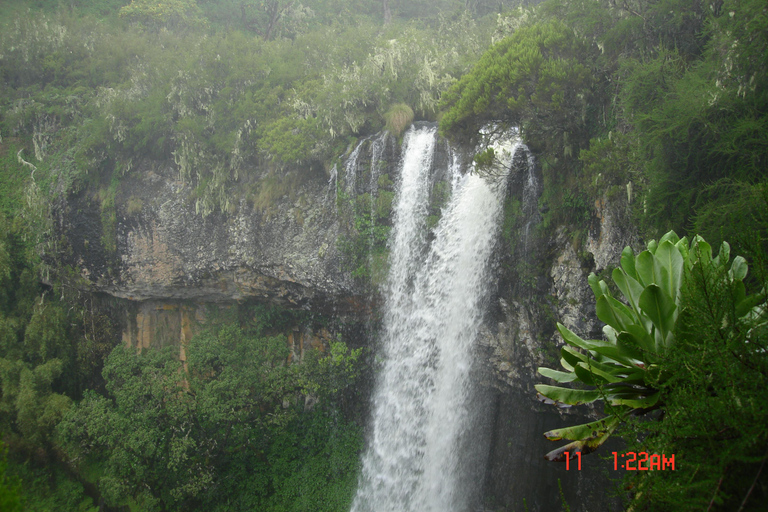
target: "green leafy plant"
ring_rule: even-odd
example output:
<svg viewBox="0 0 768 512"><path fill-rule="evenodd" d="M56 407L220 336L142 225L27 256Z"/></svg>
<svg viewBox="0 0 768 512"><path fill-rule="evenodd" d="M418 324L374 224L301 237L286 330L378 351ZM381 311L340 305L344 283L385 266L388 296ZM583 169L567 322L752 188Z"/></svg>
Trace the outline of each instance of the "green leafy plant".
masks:
<svg viewBox="0 0 768 512"><path fill-rule="evenodd" d="M578 389L541 384L534 386L541 395L558 403L573 405L603 401L610 416L595 422L550 431L544 434L550 440L566 439L572 442L547 454L549 460L564 460L566 451L572 456L575 452L590 453L604 443L622 421L631 416L640 416L663 405L660 388L670 376L665 364L665 355L675 343L675 329L680 310L681 289L687 276L698 268L725 265L730 259L730 246L724 242L717 257L712 257L712 249L701 237L695 236L691 243L670 231L658 241L649 242L646 250L636 255L629 246L622 252L620 268L613 269L612 279L627 303L615 299L606 283L592 273L588 280L596 298L597 317L606 324L604 328L605 340L584 340L560 323L556 325L567 345L561 349L561 364L566 372L539 367L541 374L560 383L577 382L587 387ZM743 281L747 273L746 259L736 256L726 276L733 289L733 302L739 317L749 314L758 303L764 299L764 294L747 296Z"/></svg>

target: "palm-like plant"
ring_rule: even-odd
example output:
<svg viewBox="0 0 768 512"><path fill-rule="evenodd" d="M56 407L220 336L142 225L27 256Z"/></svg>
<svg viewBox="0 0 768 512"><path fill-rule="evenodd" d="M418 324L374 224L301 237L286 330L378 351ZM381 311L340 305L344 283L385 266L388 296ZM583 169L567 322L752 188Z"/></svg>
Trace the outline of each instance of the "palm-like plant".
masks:
<svg viewBox="0 0 768 512"><path fill-rule="evenodd" d="M580 389L540 384L535 386L540 395L562 404L575 405L603 400L611 416L595 422L549 431L544 434L550 440L566 439L572 442L547 454L546 458L555 461L564 460L566 451L572 457L577 452L590 453L604 443L620 423L630 415L641 415L661 406L660 387L669 376L664 367L664 355L675 342L675 325L679 314L680 292L685 276L701 264L704 268L725 267L730 259L730 247L724 241L718 255L713 258L711 248L701 237L695 236L691 243L670 231L658 241L649 242L646 250L636 255L628 246L622 253L620 267L613 270L612 279L626 302L614 298L607 284L593 273L589 277L589 283L596 297L596 314L605 323L603 340L584 340L558 322L557 327L567 344L561 349L561 364L566 371L538 368L539 373L559 383L578 382L586 386ZM743 280L747 272L746 260L738 255L733 261L727 274L738 316L747 315L764 298L764 294L746 297Z"/></svg>

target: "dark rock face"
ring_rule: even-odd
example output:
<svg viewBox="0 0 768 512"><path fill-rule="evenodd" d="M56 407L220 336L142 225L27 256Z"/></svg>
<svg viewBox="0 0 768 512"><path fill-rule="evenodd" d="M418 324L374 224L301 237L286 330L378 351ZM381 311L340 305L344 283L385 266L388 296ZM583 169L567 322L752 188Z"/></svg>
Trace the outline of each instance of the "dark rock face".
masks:
<svg viewBox="0 0 768 512"><path fill-rule="evenodd" d="M563 503L567 503L570 510L576 512L621 510L616 500L610 496L612 485L609 478L615 476L611 461L603 460L599 453L583 456L580 471L575 459L571 461L569 469L562 463L553 463L544 459L543 455L558 445L546 440L542 434L556 426L582 423L591 420L586 415L567 413L565 419L554 406L546 406L532 401L530 394L515 390L497 395L491 455L486 476L486 502L489 510L519 511L524 510L543 512L565 510ZM604 446L608 455L617 448Z"/></svg>
<svg viewBox="0 0 768 512"><path fill-rule="evenodd" d="M204 218L197 214L189 200L191 190L177 181L173 168L163 168L134 173L120 184L116 202L116 251L110 254L103 244L98 203L84 192L70 201L62 212L62 229L73 250L73 261L95 290L134 301L157 300L193 300L209 302L229 302L252 298L258 298L289 307L341 313L365 312L368 307L348 275L343 271L337 246L340 223L333 206L334 197L328 197L327 179L321 172L303 182L291 195L299 199L278 198L269 212L257 211L243 199L237 212L230 215L215 213Z"/></svg>

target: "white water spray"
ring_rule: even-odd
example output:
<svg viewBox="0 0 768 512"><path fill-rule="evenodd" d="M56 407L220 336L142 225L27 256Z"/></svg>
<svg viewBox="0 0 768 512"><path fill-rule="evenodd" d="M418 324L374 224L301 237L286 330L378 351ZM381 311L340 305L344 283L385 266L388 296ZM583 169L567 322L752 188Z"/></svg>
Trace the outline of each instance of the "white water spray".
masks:
<svg viewBox="0 0 768 512"><path fill-rule="evenodd" d="M503 183L489 183L477 175L454 173L453 196L443 212L430 248L426 245L426 221L430 170L436 135L434 128L410 129L405 136L399 188L394 208L394 225L390 240L390 272L385 292L386 300L381 350L379 356L383 360L374 391L372 427L359 486L352 508L352 512L466 512L476 498L483 478L479 474L466 475L465 471L481 468L484 448L474 437L473 397L475 392L470 375L473 366L472 347L482 320L489 290L491 256L498 229L505 187ZM499 141L494 145L503 167L508 168L519 142Z"/></svg>

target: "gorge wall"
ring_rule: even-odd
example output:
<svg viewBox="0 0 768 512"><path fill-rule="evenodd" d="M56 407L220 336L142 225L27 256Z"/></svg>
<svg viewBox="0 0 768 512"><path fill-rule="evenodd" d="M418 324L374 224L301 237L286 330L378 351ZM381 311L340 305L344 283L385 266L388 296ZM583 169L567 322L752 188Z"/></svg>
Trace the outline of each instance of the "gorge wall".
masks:
<svg viewBox="0 0 768 512"><path fill-rule="evenodd" d="M57 230L65 247L63 262L74 266L82 290L111 297L120 303L123 341L139 349L178 343L182 360L185 345L213 308L226 308L243 301L263 302L324 315L339 321L326 327L311 324L293 326L288 334L295 355L300 358L307 347L324 347L337 332L351 333L348 343L359 346L375 344L380 298L377 286L386 267L386 244L377 228L391 227L391 207L401 150L396 138L381 134L354 143L334 167L309 166L265 204L241 191L264 186L274 178L267 173L235 186L239 202L234 211L201 216L195 212L193 189L180 181L172 163L145 162L121 180L115 192L114 211L109 212L98 194L84 190L56 207ZM522 155L513 163L505 206L503 233L497 245L494 271L498 280L476 348L484 367L482 382L493 406L492 435L483 494L489 510L557 510L561 506L558 479L571 510L609 509L605 489L608 464L596 456L585 457L583 471L565 471L564 465L545 462L543 454L557 447L544 439L542 433L566 422L571 425L590 410L572 411L538 403L533 385L541 381L535 370L540 365L558 367L557 352L562 343L554 328L558 320L580 335L600 337L600 329L586 276L615 266L622 248L635 242L632 229L624 221L622 200L598 203L589 230L576 236L564 228L543 231L537 202L541 189L540 170L534 165L529 173L530 155ZM430 192L428 213L436 218L445 203L448 176L436 175ZM453 155L446 141L439 140L433 164L438 169Z"/></svg>

